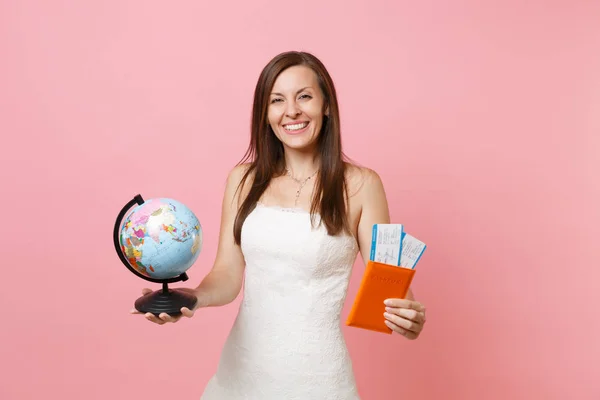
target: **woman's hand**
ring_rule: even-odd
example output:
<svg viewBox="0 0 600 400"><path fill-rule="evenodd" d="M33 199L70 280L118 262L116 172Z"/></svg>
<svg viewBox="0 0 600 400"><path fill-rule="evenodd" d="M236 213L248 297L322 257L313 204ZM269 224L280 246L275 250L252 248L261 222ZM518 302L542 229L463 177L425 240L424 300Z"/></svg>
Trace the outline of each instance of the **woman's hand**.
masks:
<svg viewBox="0 0 600 400"><path fill-rule="evenodd" d="M145 313L144 315L146 319L157 324L162 325L169 322L174 323L178 321L183 317L189 318L193 317L195 311L198 307L198 300L195 306L191 310L186 307L181 307L181 314L176 316L171 316L166 313L161 313L158 317L151 313ZM187 292L197 297L197 293L196 290L188 288L178 288L178 290ZM145 295L152 292L152 290L148 288L144 288L141 294ZM132 314L143 314L134 308L129 312Z"/></svg>
<svg viewBox="0 0 600 400"><path fill-rule="evenodd" d="M384 314L386 325L395 332L411 340L417 339L422 330L426 320L425 313L425 307L420 303L414 300L404 299L388 299L384 301L386 311Z"/></svg>

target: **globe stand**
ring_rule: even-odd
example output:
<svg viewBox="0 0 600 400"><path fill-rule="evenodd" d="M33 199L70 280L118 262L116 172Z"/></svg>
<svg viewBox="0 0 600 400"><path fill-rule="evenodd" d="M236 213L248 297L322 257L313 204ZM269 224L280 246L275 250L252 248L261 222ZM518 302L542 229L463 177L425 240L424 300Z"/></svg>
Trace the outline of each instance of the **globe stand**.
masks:
<svg viewBox="0 0 600 400"><path fill-rule="evenodd" d="M149 293L139 298L135 302L135 309L143 313L151 313L157 316L162 313L166 313L172 316L177 316L181 314L181 308L186 307L192 309L196 303L197 300L195 296L177 289L169 289L167 283L163 283L163 289Z"/></svg>
<svg viewBox="0 0 600 400"><path fill-rule="evenodd" d="M119 238L119 233L123 218L129 209L136 204L141 205L145 202L139 194L127 203L119 213L116 220L113 233L114 246L119 258L128 269L137 276L148 281L162 284L162 289L144 295L135 301L135 309L143 313L151 313L156 316L162 313L166 313L171 316L180 316L182 306L191 309L196 305L197 299L194 295L180 289L173 289L168 287L169 283L189 280L185 272L176 277L164 279L154 278L142 274L130 265L121 248Z"/></svg>

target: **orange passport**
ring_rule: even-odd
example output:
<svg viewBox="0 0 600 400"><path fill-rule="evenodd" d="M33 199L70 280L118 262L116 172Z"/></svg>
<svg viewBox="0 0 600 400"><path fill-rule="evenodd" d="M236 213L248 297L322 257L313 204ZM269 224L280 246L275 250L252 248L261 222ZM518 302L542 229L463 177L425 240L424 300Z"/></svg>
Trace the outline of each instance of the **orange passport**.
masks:
<svg viewBox="0 0 600 400"><path fill-rule="evenodd" d="M384 333L391 334L392 330L384 323L385 319L383 315L385 309L384 300L391 298L405 298L416 270L407 268L369 261L364 272L355 300L347 319L346 325Z"/></svg>

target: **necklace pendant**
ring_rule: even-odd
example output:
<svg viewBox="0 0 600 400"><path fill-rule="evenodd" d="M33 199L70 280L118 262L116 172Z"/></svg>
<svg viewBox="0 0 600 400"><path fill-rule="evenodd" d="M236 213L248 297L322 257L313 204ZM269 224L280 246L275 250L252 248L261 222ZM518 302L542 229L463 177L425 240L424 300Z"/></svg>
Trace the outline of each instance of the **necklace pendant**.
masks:
<svg viewBox="0 0 600 400"><path fill-rule="evenodd" d="M302 189L310 179L314 176L315 176L318 171L319 170L316 171L310 176L302 180L298 179L297 179L292 175L290 170L286 168L286 175L287 175L298 184L299 184L299 186L296 192L295 201L295 206L297 206L299 201L299 197Z"/></svg>

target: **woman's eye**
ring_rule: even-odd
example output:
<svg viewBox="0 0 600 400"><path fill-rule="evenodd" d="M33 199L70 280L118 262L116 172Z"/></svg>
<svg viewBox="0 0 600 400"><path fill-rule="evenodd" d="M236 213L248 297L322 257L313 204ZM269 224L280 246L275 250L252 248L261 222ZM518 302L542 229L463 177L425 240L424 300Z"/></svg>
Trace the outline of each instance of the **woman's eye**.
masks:
<svg viewBox="0 0 600 400"><path fill-rule="evenodd" d="M279 98L274 98L276 99L272 99L271 102L271 103L275 103L283 100Z"/></svg>
<svg viewBox="0 0 600 400"><path fill-rule="evenodd" d="M312 98L311 96L307 94L304 94L300 96L301 99L305 98L308 99Z"/></svg>

